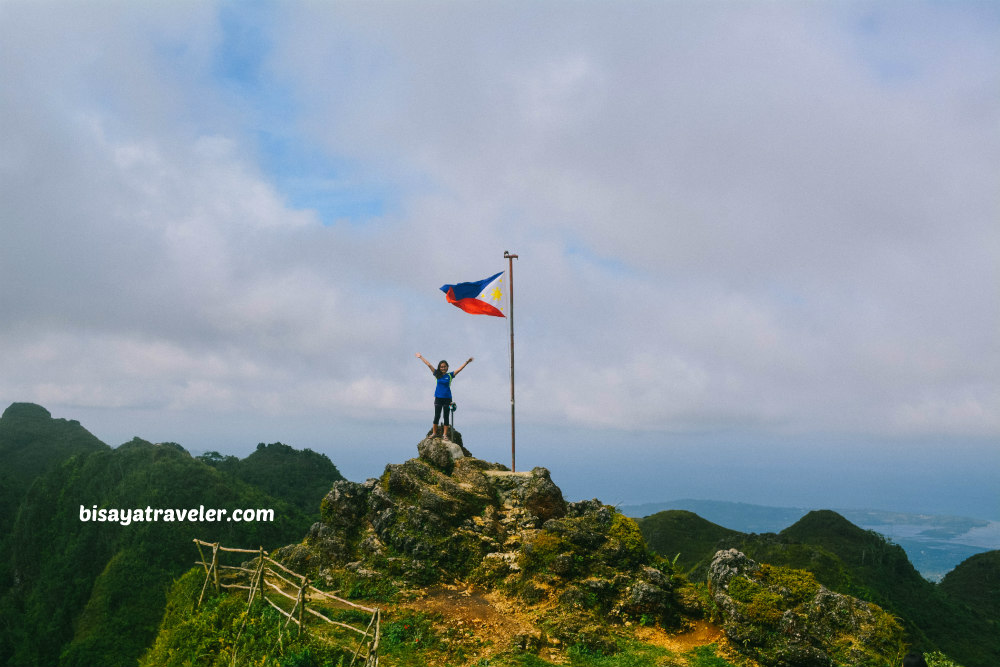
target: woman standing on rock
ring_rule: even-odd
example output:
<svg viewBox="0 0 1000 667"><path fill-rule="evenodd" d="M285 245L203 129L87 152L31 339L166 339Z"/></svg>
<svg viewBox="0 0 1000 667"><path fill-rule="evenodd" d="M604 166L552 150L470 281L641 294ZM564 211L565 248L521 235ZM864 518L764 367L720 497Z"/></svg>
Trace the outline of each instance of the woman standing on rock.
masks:
<svg viewBox="0 0 1000 667"><path fill-rule="evenodd" d="M472 356L454 372L448 372L449 366L447 361L441 360L436 369L419 353L416 353L416 357L425 363L437 379L435 394L435 407L432 431L432 437L437 437L437 428L443 411L443 437L447 439L450 414L450 405L452 401L451 386L451 380L473 360Z"/></svg>

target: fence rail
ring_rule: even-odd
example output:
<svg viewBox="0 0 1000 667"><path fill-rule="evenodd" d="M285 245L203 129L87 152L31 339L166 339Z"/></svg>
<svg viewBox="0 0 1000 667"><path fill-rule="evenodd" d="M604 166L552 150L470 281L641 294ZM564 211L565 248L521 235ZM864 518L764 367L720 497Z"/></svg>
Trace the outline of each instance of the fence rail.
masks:
<svg viewBox="0 0 1000 667"><path fill-rule="evenodd" d="M381 629L381 616L379 608L372 608L358 604L318 589L305 576L293 571L271 558L262 547L256 550L224 547L217 543L207 542L194 538L201 560L195 563L203 566L206 576L198 602L199 607L210 583L218 595L223 590L248 590L248 610L256 598L269 604L286 618L283 628L294 622L299 633L305 628L306 613L319 618L326 623L362 635L350 665L362 658L364 667L379 667L378 653ZM308 605L320 602L355 609L371 614L368 626L364 629L332 619ZM256 555L248 563L253 565L252 569L243 565L226 565L219 563L220 553ZM274 600L283 598L292 601L292 608L288 612ZM211 548L211 559L207 558L202 546ZM220 573L226 574L224 582ZM242 625L237 640L242 632Z"/></svg>

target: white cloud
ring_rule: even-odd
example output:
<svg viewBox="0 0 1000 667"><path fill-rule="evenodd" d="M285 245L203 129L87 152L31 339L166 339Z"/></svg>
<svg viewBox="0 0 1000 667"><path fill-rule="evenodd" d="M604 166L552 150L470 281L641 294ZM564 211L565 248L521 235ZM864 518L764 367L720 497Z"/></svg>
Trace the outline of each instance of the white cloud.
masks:
<svg viewBox="0 0 1000 667"><path fill-rule="evenodd" d="M503 267L502 251L516 252L519 409L529 423L681 433L723 431L960 437L997 435L1000 232L997 15L982 4L898 5L674 3L280 4L245 14L231 6L5 3L0 24L0 190L3 224L0 228L0 342L10 353L0 367L0 396L71 406L148 406L188 414L255 409L272 416L427 420L428 379L412 355L478 358L459 386L465 422L497 423L506 416L505 325L466 316L442 302L439 284L482 278ZM361 220L300 208L309 188L350 196L349 183L388 202L384 214ZM289 148L278 157L264 135Z"/></svg>

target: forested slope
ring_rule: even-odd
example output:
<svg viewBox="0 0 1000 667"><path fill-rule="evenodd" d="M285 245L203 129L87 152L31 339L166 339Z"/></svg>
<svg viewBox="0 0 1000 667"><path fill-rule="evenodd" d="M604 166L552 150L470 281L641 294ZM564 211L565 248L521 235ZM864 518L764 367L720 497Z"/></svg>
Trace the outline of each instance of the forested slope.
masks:
<svg viewBox="0 0 1000 667"><path fill-rule="evenodd" d="M279 497L282 484L271 485L272 494L195 458L177 444L153 444L137 438L112 450L75 423L54 419L43 408L16 403L0 419L0 448L18 468L6 468L12 482L5 486L3 514L11 518L2 553L4 584L0 605L0 663L22 665L132 665L151 641L163 613L167 589L197 558L193 537L231 545L274 548L298 537L317 519L322 492L316 495L311 513L299 508L302 488L290 483L292 501ZM203 506L207 509L273 509L273 521L246 521L189 521L186 513ZM281 445L267 463L280 481L297 465L297 452ZM313 488L320 483L326 488L341 477L329 460L315 461ZM152 513L156 510L184 510L185 520L179 514ZM96 520L100 511L105 510L105 521Z"/></svg>

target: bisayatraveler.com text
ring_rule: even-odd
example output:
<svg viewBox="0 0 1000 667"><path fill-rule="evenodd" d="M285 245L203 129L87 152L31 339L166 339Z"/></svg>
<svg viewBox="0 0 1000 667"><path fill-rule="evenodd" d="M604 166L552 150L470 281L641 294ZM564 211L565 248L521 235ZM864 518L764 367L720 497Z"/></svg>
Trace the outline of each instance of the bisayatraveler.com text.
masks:
<svg viewBox="0 0 1000 667"><path fill-rule="evenodd" d="M222 521L241 522L274 522L274 509L268 509L207 509L202 505L196 508L153 508L149 506L145 508L99 508L96 504L90 508L80 505L80 522L110 522L125 525L142 522L218 522Z"/></svg>

